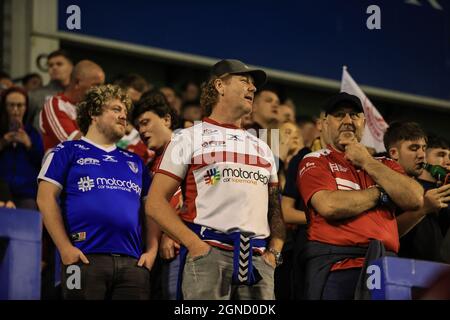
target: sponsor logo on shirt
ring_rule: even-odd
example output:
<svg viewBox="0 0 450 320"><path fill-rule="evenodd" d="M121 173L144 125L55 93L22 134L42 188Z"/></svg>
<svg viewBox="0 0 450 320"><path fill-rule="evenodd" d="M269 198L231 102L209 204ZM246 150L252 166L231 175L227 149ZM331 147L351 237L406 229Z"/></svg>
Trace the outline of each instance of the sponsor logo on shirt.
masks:
<svg viewBox="0 0 450 320"><path fill-rule="evenodd" d="M78 143L74 144L74 146L78 147L79 149L83 150L87 151L85 150L90 150L90 148L85 146L81 144L76 144Z"/></svg>
<svg viewBox="0 0 450 320"><path fill-rule="evenodd" d="M227 140L236 141L242 141L242 139L238 136L240 135L234 134L227 134L228 137Z"/></svg>
<svg viewBox="0 0 450 320"><path fill-rule="evenodd" d="M103 155L103 161L110 162L118 162L113 155Z"/></svg>
<svg viewBox="0 0 450 320"><path fill-rule="evenodd" d="M220 171L215 168L211 169L209 169L204 177L206 185L216 185L220 180L221 174L220 176Z"/></svg>
<svg viewBox="0 0 450 320"><path fill-rule="evenodd" d="M205 148L211 147L224 146L226 145L226 142L224 141L216 141L212 140L214 141L206 141L202 143L202 147Z"/></svg>
<svg viewBox="0 0 450 320"><path fill-rule="evenodd" d="M84 177L81 177L78 183L78 189L83 192L91 191L94 188L101 189L120 190L130 192L134 192L139 195L141 194L141 187L135 183L131 180L122 180L114 178L109 178L99 177L95 179L95 181L88 176Z"/></svg>
<svg viewBox="0 0 450 320"><path fill-rule="evenodd" d="M86 177L81 177L79 181L78 182L78 190L80 190L83 192L89 191L93 188L95 187L94 180L88 176Z"/></svg>
<svg viewBox="0 0 450 320"><path fill-rule="evenodd" d="M306 162L306 163L300 171L299 174L301 176L306 172L311 169L316 167L316 164L313 162Z"/></svg>
<svg viewBox="0 0 450 320"><path fill-rule="evenodd" d="M206 128L204 129L203 130L202 134L203 136L208 135L213 135L219 132L217 129L212 129Z"/></svg>
<svg viewBox="0 0 450 320"><path fill-rule="evenodd" d="M204 177L205 179L205 184L210 185L215 185L220 182L220 178L225 183L229 182L234 183L244 183L256 185L260 182L264 185L268 185L269 181L269 176L262 174L259 170L255 171L248 171L241 168L224 168L221 173L217 168L209 169Z"/></svg>
<svg viewBox="0 0 450 320"><path fill-rule="evenodd" d="M342 166L342 165L334 163L329 163L330 170L333 172L342 172L344 173L348 171L349 169L345 167Z"/></svg>
<svg viewBox="0 0 450 320"><path fill-rule="evenodd" d="M127 163L129 167L133 173L137 174L139 170L138 166L135 162L129 161L127 161Z"/></svg>
<svg viewBox="0 0 450 320"><path fill-rule="evenodd" d="M100 165L100 161L96 159L92 158L81 158L76 161L76 162L81 165Z"/></svg>

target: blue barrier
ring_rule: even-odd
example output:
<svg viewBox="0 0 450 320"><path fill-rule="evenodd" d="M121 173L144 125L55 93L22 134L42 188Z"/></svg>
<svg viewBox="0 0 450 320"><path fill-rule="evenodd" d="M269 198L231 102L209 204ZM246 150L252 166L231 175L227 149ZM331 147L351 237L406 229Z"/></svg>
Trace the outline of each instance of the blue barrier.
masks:
<svg viewBox="0 0 450 320"><path fill-rule="evenodd" d="M372 300L413 300L413 290L418 289L427 289L440 274L450 271L450 265L426 261L393 257L385 257L373 261L370 265L372 269L367 269L370 276L368 283L371 292Z"/></svg>
<svg viewBox="0 0 450 320"><path fill-rule="evenodd" d="M41 276L41 246L42 226L40 213L36 211L16 209L8 209L0 208L0 236L4 241L4 255L0 262L0 300L40 300Z"/></svg>

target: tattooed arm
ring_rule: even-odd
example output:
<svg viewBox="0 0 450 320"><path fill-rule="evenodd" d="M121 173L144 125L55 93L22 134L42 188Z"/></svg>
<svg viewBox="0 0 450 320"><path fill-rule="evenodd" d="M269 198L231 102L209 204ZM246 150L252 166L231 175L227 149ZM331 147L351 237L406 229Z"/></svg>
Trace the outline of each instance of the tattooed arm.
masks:
<svg viewBox="0 0 450 320"><path fill-rule="evenodd" d="M269 186L269 199L268 218L270 229L270 241L267 248L271 248L279 252L283 251L282 250L286 235L285 230L285 225L283 221L281 213L280 196L280 190L278 185L274 186ZM264 255L267 260L273 265L275 265L275 259L274 255L267 251Z"/></svg>

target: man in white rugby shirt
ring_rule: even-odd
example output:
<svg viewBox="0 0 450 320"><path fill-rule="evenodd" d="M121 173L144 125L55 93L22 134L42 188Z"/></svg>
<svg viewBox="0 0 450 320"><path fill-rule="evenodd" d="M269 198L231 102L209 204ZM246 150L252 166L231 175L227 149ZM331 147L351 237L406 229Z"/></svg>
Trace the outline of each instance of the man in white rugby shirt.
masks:
<svg viewBox="0 0 450 320"><path fill-rule="evenodd" d="M221 60L212 67L209 80L202 85L201 103L209 117L190 128L180 131L168 145L155 175L146 205L149 213L165 231L182 244L180 255L184 258L184 270L180 272L179 289L179 298L190 299L274 299L274 269L281 261L280 253L284 242L285 232L280 210L278 182L274 157L268 145L241 128L241 118L251 112L255 93L266 81L265 71L251 69L239 60ZM185 198L184 208L179 217L170 205L170 199L180 184Z"/></svg>

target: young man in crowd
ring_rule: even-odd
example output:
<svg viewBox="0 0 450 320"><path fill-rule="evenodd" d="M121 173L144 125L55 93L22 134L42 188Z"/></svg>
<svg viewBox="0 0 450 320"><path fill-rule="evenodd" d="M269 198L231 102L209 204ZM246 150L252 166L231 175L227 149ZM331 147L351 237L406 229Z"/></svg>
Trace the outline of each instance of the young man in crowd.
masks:
<svg viewBox="0 0 450 320"><path fill-rule="evenodd" d="M441 251L443 239L448 229L450 218L448 207L450 200L450 185L440 185L433 176L423 168L424 164L441 165L448 168L450 161L448 157L449 151L447 141L433 136L429 140L419 124L412 122L393 122L389 127L384 136L385 147L391 158L398 162L409 176L414 178L422 185L425 190L423 206L418 210L400 213L397 218L398 221L407 222L402 224L404 228L400 229L401 243L399 256L410 258L442 262Z"/></svg>
<svg viewBox="0 0 450 320"><path fill-rule="evenodd" d="M150 219L142 216L142 201L148 190L150 179L148 171L138 156L129 152L117 148L115 144L125 133L127 114L131 107L131 100L118 86L107 85L92 88L86 95L85 100L79 104L77 120L81 131L85 136L81 140L64 142L58 145L45 161L39 176L38 204L46 227L61 255L63 265L62 282L63 298L68 299L134 299L145 300L149 298L149 275L157 253L159 232ZM80 276L81 288L69 287L67 269L74 264L81 270Z"/></svg>

